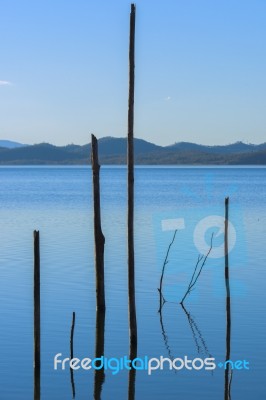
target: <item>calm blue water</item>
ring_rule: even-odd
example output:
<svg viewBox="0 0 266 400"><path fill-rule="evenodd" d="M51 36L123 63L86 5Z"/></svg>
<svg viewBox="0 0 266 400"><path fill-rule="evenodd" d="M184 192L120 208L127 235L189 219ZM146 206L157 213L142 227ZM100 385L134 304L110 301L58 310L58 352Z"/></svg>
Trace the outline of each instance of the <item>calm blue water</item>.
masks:
<svg viewBox="0 0 266 400"><path fill-rule="evenodd" d="M135 215L136 287L139 339L138 356L183 358L186 354L190 358L214 356L217 362L224 362L226 351L226 327L224 261L223 257L212 257L219 246L223 247L223 237L217 226L208 225L202 235L203 243L214 233L214 247L204 267L194 290L185 301L186 313L179 304L194 270L200 250L193 233L201 220L214 216L224 217L224 196L230 196L230 218L234 230L229 241L235 245L229 255L232 311L231 360L249 360L250 370L234 370L231 385L231 400L266 399L265 373L266 293L265 243L266 229L266 168L169 168L137 167L136 172ZM91 172L89 167L0 167L0 341L1 351L0 366L1 400L23 400L33 398L33 274L32 233L34 229L40 229L41 243L42 368L41 373L41 400L72 399L69 369L54 372L53 359L57 352L69 357L69 341L72 312L76 312L74 351L76 358L94 357L95 335L94 249L93 242ZM122 357L128 354L127 268L126 239L126 169L122 167L102 167L101 172L102 196L102 222L106 243L105 267L106 271L106 297L107 307L105 333L105 357ZM146 371L136 371L135 400L155 399L214 400L224 399L224 370L219 368L212 371L170 371L166 369L154 371L150 377ZM128 374L125 370L115 375L107 370L102 390L102 400L127 399ZM164 296L166 300L160 318L158 288L163 261L174 230L162 231L162 220L183 220L183 229L179 229L170 253L164 279ZM93 371L79 371L74 372L76 399L93 399L94 381Z"/></svg>

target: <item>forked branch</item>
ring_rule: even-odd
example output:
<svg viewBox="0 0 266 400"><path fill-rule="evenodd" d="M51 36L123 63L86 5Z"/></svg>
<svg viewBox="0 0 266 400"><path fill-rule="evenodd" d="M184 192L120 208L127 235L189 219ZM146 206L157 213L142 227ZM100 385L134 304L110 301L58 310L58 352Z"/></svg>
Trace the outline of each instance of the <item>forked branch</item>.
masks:
<svg viewBox="0 0 266 400"><path fill-rule="evenodd" d="M188 286L187 290L180 303L182 305L187 296L190 294L194 287L199 277L200 276L204 266L211 251L213 246L213 239L214 233L212 233L210 247L206 255L199 255L198 257L194 271Z"/></svg>

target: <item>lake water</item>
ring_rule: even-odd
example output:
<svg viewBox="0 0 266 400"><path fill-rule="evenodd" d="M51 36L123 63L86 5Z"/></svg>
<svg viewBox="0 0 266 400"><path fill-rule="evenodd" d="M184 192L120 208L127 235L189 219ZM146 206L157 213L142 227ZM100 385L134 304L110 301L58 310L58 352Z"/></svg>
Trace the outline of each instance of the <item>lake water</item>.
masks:
<svg viewBox="0 0 266 400"><path fill-rule="evenodd" d="M223 247L223 236L215 224L216 220L224 217L224 198L229 195L230 245L229 261L231 294L231 361L244 360L249 361L249 369L234 369L231 382L231 400L266 399L265 371L266 295L265 241L266 235L266 168L204 168L136 167L135 212L136 294L139 339L138 357L198 358L214 357L217 364L226 360L226 315L224 259L217 249ZM74 355L81 359L85 357L93 358L95 349L95 292L91 175L90 167L0 167L0 337L1 355L0 364L1 400L25 400L33 397L33 229L40 229L41 247L41 358L41 400L64 400L73 398L69 369L54 371L53 357L58 353L69 356L69 343L72 312L77 312L74 339ZM101 167L102 206L102 226L106 241L105 255L106 289L105 357L123 357L129 354L128 335L126 222L126 167ZM221 366L212 371L200 370L169 370L166 363L164 370L157 370L148 375L147 371L136 371L135 400L153 399L212 400L224 399L225 373ZM99 398L110 400L128 398L128 371L123 370L115 375L107 369ZM185 301L185 311L179 304L186 290L202 248L209 239L212 232L214 236L213 247L194 289ZM79 370L74 372L76 399L94 399L94 372ZM158 288L164 259L177 223L179 228L170 251L163 282L163 293L166 301L160 314Z"/></svg>

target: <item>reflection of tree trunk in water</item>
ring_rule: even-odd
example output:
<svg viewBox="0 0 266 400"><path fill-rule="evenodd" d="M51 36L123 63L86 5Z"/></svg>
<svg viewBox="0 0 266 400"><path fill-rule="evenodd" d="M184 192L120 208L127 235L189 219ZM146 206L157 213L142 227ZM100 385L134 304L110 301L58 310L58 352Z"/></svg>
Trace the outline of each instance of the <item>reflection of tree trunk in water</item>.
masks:
<svg viewBox="0 0 266 400"><path fill-rule="evenodd" d="M71 333L70 338L70 359L73 359L74 357L74 337L75 319L75 312L73 312L72 317ZM71 367L70 370L70 375L72 391L72 398L75 399L75 388L74 375L74 371Z"/></svg>
<svg viewBox="0 0 266 400"><path fill-rule="evenodd" d="M96 313L96 327L95 358L99 358L104 355L104 349L105 327L105 311L101 311L97 310ZM104 368L102 368L98 370L95 370L94 381L94 399L96 400L100 400L101 398L102 387L105 380L105 375Z"/></svg>
<svg viewBox="0 0 266 400"><path fill-rule="evenodd" d="M228 297L227 295L226 300L226 361L230 360L231 344L231 311L230 296ZM226 365L225 374L224 399L226 400L230 400L231 398L231 388L232 372L230 364L229 363Z"/></svg>
<svg viewBox="0 0 266 400"><path fill-rule="evenodd" d="M135 388L136 374L136 370L135 368L131 368L131 370L129 370L128 392L128 400L135 400ZM130 354L129 358L130 360L134 360L137 356L137 346L133 344L131 344L130 349Z"/></svg>
<svg viewBox="0 0 266 400"><path fill-rule="evenodd" d="M226 361L230 360L231 348L231 303L230 290L229 271L229 267L228 244L228 218L229 214L228 210L229 206L229 200L228 196L225 200L225 238L224 242L225 260L225 274L226 296ZM231 400L231 391L232 371L229 362L226 366L225 373L224 397L224 400Z"/></svg>
<svg viewBox="0 0 266 400"><path fill-rule="evenodd" d="M40 370L39 370L35 368L34 371L34 400L40 400Z"/></svg>
<svg viewBox="0 0 266 400"><path fill-rule="evenodd" d="M74 372L72 368L70 368L70 377L71 381L72 393L72 399L75 399L75 385L74 376Z"/></svg>
<svg viewBox="0 0 266 400"><path fill-rule="evenodd" d="M202 334L195 321L191 315L186 309L183 303L181 303L181 306L186 315L190 326L197 350L198 354L203 353L211 357L211 354L210 354L205 341Z"/></svg>

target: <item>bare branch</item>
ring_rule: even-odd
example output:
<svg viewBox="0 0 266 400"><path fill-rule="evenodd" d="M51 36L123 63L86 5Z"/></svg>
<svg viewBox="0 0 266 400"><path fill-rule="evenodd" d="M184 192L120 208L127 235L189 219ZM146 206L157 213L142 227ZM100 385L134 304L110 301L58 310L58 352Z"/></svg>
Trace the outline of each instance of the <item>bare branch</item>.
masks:
<svg viewBox="0 0 266 400"><path fill-rule="evenodd" d="M204 258L203 254L202 256L199 255L197 260L195 268L191 279L189 283L188 288L180 303L182 306L186 297L190 294L198 279L201 274L203 268L212 249L213 245L213 239L214 233L212 233L210 247Z"/></svg>
<svg viewBox="0 0 266 400"><path fill-rule="evenodd" d="M170 251L171 248L175 240L176 235L177 231L176 229L174 232L174 234L172 240L169 245L168 248L164 261L161 275L160 282L160 286L158 289L160 296L160 306L159 311L160 311L162 307L165 302L165 299L162 292L163 281L165 270L165 268L168 263L168 259Z"/></svg>

